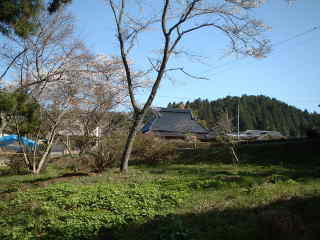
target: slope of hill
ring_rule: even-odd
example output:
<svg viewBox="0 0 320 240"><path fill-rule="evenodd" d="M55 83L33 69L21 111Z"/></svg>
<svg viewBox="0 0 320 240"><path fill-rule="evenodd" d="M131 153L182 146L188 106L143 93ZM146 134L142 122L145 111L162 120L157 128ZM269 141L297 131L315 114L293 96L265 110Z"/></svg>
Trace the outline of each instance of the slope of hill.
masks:
<svg viewBox="0 0 320 240"><path fill-rule="evenodd" d="M276 130L287 136L301 137L306 135L307 129L315 128L320 126L320 115L315 113L310 113L289 105L276 99L261 95L257 96L248 95L244 95L240 97L230 97L230 96L212 101L205 99L203 100L199 98L192 102L169 103L167 107L179 107L182 103L187 108L192 109L198 119L202 121L208 128L212 128L215 124L221 112L227 111L232 120L232 125L237 127L237 120L238 104L239 102L240 126L240 132L249 129L272 130Z"/></svg>

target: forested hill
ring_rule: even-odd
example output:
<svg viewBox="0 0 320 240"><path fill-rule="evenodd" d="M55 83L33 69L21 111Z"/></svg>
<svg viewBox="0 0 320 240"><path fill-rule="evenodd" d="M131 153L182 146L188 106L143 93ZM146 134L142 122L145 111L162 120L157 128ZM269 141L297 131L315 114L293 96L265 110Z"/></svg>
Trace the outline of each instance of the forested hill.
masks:
<svg viewBox="0 0 320 240"><path fill-rule="evenodd" d="M237 127L237 112L238 104L239 102L240 124L240 131L251 129L268 130L276 130L287 136L305 136L307 129L316 128L320 127L320 115L312 112L312 114L289 105L276 99L268 97L262 95L258 96L250 96L244 95L240 97L227 97L213 101L203 100L199 98L192 102L169 103L167 107L180 107L183 103L185 108L192 109L195 116L209 128L212 128L215 124L221 112L227 111L232 120L233 126Z"/></svg>

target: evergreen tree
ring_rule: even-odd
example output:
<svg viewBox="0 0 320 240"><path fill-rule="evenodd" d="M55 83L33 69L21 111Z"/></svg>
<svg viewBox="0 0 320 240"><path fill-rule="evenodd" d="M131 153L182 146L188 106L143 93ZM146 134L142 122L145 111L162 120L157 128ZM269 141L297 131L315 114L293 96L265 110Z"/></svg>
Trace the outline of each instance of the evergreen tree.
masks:
<svg viewBox="0 0 320 240"><path fill-rule="evenodd" d="M35 30L36 26L32 18L37 15L39 11L42 6L42 0L0 0L0 32L5 35L15 34L21 37L25 37L29 34Z"/></svg>
<svg viewBox="0 0 320 240"><path fill-rule="evenodd" d="M0 135L5 131L10 132L17 133L16 123L19 129L18 129L20 134L24 135L33 131L40 125L40 107L38 103L28 95L19 91L14 92L0 92Z"/></svg>
<svg viewBox="0 0 320 240"><path fill-rule="evenodd" d="M215 126L219 118L219 114L222 112L228 112L231 117L230 119L234 127L237 127L238 102L240 105L240 130L242 131L250 129L265 130L276 130L287 136L301 137L306 136L306 130L320 127L320 115L316 113L308 113L308 111L303 111L273 98L267 97L262 95L258 96L250 96L244 95L240 97L241 98L228 96L222 99L218 99L214 101L202 100L199 98L192 102L187 102L186 104L187 108L191 109L196 112L199 120L207 123L205 124L209 129ZM177 107L178 105L169 103L168 106Z"/></svg>
<svg viewBox="0 0 320 240"><path fill-rule="evenodd" d="M20 37L24 38L33 33L36 29L38 27L33 18L39 14L40 10L44 8L46 1L44 0L0 0L0 31L3 35L8 36L14 34ZM48 10L51 14L55 12L60 8L65 5L71 2L73 0L51 0L48 6Z"/></svg>

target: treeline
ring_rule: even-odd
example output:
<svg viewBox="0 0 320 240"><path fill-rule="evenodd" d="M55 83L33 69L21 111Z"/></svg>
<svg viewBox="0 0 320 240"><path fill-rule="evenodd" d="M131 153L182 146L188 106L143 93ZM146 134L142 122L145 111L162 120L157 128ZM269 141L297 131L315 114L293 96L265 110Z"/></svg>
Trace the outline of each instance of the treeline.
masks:
<svg viewBox="0 0 320 240"><path fill-rule="evenodd" d="M219 117L221 112L228 112L229 116L232 120L232 124L236 130L237 124L238 104L239 102L239 119L240 131L251 129L268 130L276 130L287 136L300 137L306 136L310 129L320 128L320 115L315 113L309 113L307 110L303 111L295 107L289 105L276 99L261 95L259 96L250 96L244 95L239 98L230 96L212 101L199 98L192 102L169 103L167 106L175 108L183 106L188 109L192 109L194 114L202 124L209 129L214 127Z"/></svg>

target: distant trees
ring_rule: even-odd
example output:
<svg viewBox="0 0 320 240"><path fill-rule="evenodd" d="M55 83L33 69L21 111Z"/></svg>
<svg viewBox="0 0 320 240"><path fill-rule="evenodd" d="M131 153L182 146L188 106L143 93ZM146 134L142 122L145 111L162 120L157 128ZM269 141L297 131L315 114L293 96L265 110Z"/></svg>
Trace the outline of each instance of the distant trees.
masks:
<svg viewBox="0 0 320 240"><path fill-rule="evenodd" d="M320 115L315 113L311 114L306 111L302 111L294 107L288 105L275 99L264 96L250 96L244 95L241 97L227 97L213 101L203 100L199 98L192 102L186 102L186 107L196 111L199 119L205 121L210 129L215 126L219 119L220 112L227 111L232 118L232 125L237 127L237 114L238 102L240 105L240 130L242 131L250 129L271 130L276 130L287 136L293 136L297 137L306 136L306 130L309 129L320 126ZM178 107L180 103L169 103L168 106L173 107Z"/></svg>

